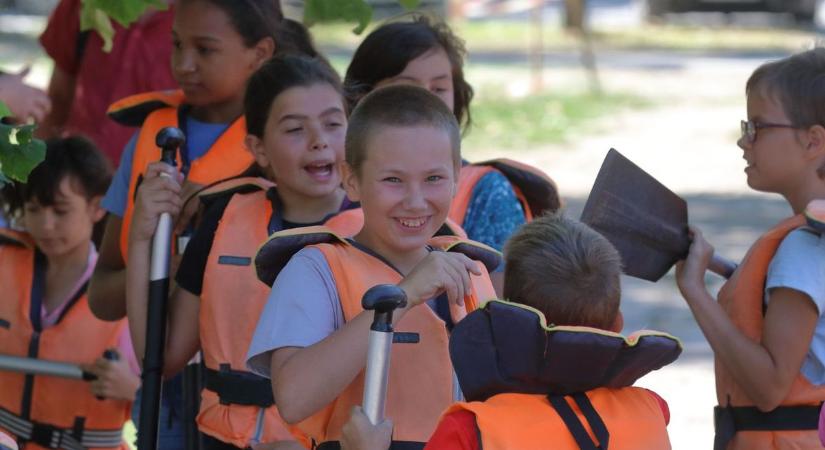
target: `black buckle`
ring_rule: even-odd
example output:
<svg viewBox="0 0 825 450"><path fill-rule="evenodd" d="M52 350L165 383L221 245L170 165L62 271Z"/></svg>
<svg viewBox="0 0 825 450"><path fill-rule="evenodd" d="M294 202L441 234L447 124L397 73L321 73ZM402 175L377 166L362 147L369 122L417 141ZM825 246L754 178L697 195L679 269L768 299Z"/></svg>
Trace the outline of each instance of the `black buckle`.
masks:
<svg viewBox="0 0 825 450"><path fill-rule="evenodd" d="M59 446L61 440L62 430L51 425L41 423L33 422L33 426L31 432L30 437L27 441L33 442L41 446L48 448L58 448L55 446ZM53 439L55 436L55 432L57 437L57 442L53 443Z"/></svg>

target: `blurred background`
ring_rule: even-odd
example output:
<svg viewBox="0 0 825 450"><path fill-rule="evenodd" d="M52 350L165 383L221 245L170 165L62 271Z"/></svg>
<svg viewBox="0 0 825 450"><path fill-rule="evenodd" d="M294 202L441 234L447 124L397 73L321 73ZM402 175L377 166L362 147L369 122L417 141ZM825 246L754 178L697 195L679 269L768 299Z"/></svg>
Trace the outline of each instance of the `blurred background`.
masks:
<svg viewBox="0 0 825 450"><path fill-rule="evenodd" d="M504 156L535 165L555 179L572 215L577 218L608 148L615 148L689 201L691 221L700 226L722 255L737 261L762 231L791 212L779 197L751 192L745 183L743 154L736 146L740 120L745 118L744 82L758 65L815 46L821 36L819 28L825 25L824 0L449 0L424 0L420 5L444 16L465 41L469 55L466 73L477 94L472 106L473 125L464 142L464 156L472 161ZM645 377L640 384L658 391L669 403L671 410L670 434L674 449L711 448L713 435L712 408L715 403L712 353L675 287L672 273L657 283L625 278L623 303L627 332L644 327L666 331L682 339L685 352L675 364ZM36 41L56 0L0 0L0 70L15 71L32 64L28 81L45 88L52 66ZM312 29L317 42L342 74L360 37L352 33L353 24L313 25ZM401 11L395 0L373 0L377 21ZM286 14L301 18L301 0L284 0ZM721 284L719 277L707 276L715 292Z"/></svg>

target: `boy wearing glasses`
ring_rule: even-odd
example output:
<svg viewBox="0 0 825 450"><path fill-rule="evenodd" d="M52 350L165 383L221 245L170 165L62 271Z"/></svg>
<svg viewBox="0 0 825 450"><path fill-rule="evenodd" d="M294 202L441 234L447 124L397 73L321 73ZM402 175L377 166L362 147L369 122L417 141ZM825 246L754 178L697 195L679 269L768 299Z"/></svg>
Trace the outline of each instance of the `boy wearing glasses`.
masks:
<svg viewBox="0 0 825 450"><path fill-rule="evenodd" d="M825 48L818 48L762 65L752 74L746 86L748 120L741 123L742 135L738 142L747 164L745 170L748 186L758 191L778 193L786 199L795 215L783 221L756 241L734 274L718 293L718 303L708 292L704 282L704 274L713 251L698 229L692 227L693 242L686 260L676 265L677 284L714 352L716 361L716 388L719 405L715 409L716 439L714 449L798 449L821 448L816 431L819 408L825 398L825 264L825 238L807 226L803 213L810 201L825 198Z"/></svg>

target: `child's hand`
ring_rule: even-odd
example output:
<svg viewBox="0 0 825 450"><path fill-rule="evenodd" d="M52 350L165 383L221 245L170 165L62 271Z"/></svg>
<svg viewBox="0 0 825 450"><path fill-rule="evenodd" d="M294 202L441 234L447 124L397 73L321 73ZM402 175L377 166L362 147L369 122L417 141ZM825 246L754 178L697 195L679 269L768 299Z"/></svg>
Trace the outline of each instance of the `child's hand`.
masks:
<svg viewBox="0 0 825 450"><path fill-rule="evenodd" d="M31 67L25 67L22 71L16 74L4 74L0 75L0 101L6 103L12 114L14 119L18 122L27 122L32 119L35 122L42 122L51 109L51 101L48 95L44 91L28 85L24 82L24 78L28 75Z"/></svg>
<svg viewBox="0 0 825 450"><path fill-rule="evenodd" d="M143 181L137 191L134 213L132 219L130 233L130 241L141 242L150 240L155 231L161 213L167 213L177 217L182 205L182 201L180 197L182 176L178 173L176 169L164 163L154 162L149 165Z"/></svg>
<svg viewBox="0 0 825 450"><path fill-rule="evenodd" d="M340 441L342 450L386 450L390 447L393 427L392 421L388 419L377 425L372 425L360 406L353 406L350 419L343 427Z"/></svg>
<svg viewBox="0 0 825 450"><path fill-rule="evenodd" d="M443 252L430 252L398 285L406 292L409 308L436 297L443 292L446 293L451 304L463 305L465 296L470 295L472 291L470 273L481 276L481 272L475 262L463 254Z"/></svg>
<svg viewBox="0 0 825 450"><path fill-rule="evenodd" d="M111 360L101 357L96 360L94 364L83 366L83 370L95 374L98 378L90 382L90 388L92 393L96 396L111 399L134 401L138 387L140 386L140 378L132 372L128 362L125 358L119 358L116 360Z"/></svg>
<svg viewBox="0 0 825 450"><path fill-rule="evenodd" d="M701 232L698 228L691 226L690 233L692 240L687 258L681 261L676 264L676 281L682 295L686 298L695 296L700 290L706 291L704 280L704 276L714 252L714 248L705 240Z"/></svg>

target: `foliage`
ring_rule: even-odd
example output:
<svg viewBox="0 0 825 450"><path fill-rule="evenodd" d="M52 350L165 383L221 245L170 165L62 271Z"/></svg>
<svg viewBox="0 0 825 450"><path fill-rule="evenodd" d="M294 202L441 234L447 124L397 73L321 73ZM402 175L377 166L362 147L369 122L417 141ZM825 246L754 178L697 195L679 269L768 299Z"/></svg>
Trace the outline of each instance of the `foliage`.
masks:
<svg viewBox="0 0 825 450"><path fill-rule="evenodd" d="M44 142L33 138L34 125L26 125L16 126L0 123L0 186L12 180L24 182L28 179L28 174L45 158L46 146ZM4 103L0 102L0 119L11 115L10 111Z"/></svg>
<svg viewBox="0 0 825 450"><path fill-rule="evenodd" d="M99 34L104 42L104 51L110 51L113 43L114 30L111 20L115 21L123 27L127 27L134 22L150 7L163 10L169 6L162 0L82 0L82 7L80 18L82 31L93 30Z"/></svg>

